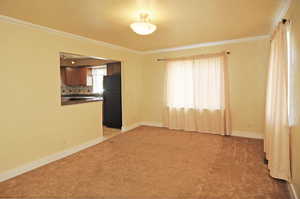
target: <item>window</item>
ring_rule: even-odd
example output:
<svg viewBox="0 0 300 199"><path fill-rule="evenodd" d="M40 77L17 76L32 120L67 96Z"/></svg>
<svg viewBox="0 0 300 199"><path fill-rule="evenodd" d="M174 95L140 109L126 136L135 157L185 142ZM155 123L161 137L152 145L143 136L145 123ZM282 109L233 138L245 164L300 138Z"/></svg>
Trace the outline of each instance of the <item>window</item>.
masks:
<svg viewBox="0 0 300 199"><path fill-rule="evenodd" d="M202 55L191 58L176 59L167 63L166 82L166 94L164 115L163 117L164 123L163 125L172 129L181 129L191 131L207 132L228 135L231 133L231 127L228 82L226 56L225 51L217 54Z"/></svg>
<svg viewBox="0 0 300 199"><path fill-rule="evenodd" d="M93 89L93 93L97 93L102 94L104 90L103 87L103 78L106 74L107 71L106 66L104 66L97 68L93 68L91 72L91 76L90 78L92 82Z"/></svg>
<svg viewBox="0 0 300 199"><path fill-rule="evenodd" d="M187 60L172 61L168 62L167 71L167 106L171 108L185 108L201 110L205 109L212 110L219 110L224 108L224 81L224 56L212 56L214 57L207 56L209 57L204 57Z"/></svg>

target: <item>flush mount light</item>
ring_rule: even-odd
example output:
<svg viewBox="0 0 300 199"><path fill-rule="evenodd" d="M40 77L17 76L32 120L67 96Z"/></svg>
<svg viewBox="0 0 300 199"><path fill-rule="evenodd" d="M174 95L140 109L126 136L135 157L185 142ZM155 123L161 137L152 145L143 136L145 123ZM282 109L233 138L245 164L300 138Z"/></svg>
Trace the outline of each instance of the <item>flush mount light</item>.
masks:
<svg viewBox="0 0 300 199"><path fill-rule="evenodd" d="M138 34L143 35L147 35L152 33L156 30L156 26L155 25L150 23L150 18L148 13L141 13L140 16L140 21L138 22L132 23L130 26L133 31Z"/></svg>

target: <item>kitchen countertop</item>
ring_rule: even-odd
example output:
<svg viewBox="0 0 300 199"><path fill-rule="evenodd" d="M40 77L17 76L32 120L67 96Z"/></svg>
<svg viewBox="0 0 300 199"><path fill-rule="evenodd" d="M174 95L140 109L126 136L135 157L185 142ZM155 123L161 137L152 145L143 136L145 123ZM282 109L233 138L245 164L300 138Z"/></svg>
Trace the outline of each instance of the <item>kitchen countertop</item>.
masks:
<svg viewBox="0 0 300 199"><path fill-rule="evenodd" d="M99 96L87 95L66 95L61 97L61 105L69 105L76 104L87 103L92 102L103 101L103 97Z"/></svg>

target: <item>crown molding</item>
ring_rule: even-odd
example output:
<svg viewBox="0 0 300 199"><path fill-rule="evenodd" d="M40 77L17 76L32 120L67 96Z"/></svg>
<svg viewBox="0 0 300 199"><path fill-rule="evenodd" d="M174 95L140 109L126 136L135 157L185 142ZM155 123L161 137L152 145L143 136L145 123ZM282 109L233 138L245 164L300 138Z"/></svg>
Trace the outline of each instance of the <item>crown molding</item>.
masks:
<svg viewBox="0 0 300 199"><path fill-rule="evenodd" d="M23 26L32 28L43 31L55 34L61 36L74 39L83 41L87 41L103 47L109 47L107 48L122 50L138 54L141 54L142 52L117 45L105 42L92 39L82 36L66 32L54 29L48 27L35 24L25 21L11 17L0 15L0 21L8 22L9 23L23 25Z"/></svg>
<svg viewBox="0 0 300 199"><path fill-rule="evenodd" d="M155 53L166 52L184 50L203 47L215 46L235 43L239 43L252 41L266 39L270 37L269 35L262 35L253 37L249 37L236 39L220 41L203 43L193 44L192 45L180 46L172 48L166 48L154 50L144 51L140 51L131 49L117 45L105 42L92 39L82 36L62 31L54 29L48 27L35 24L25 21L11 17L0 15L0 21L9 22L7 23L17 24L43 31L65 37L79 40L83 41L87 41L103 47L107 47L113 49L123 50L129 52L137 54L153 54ZM288 1L292 1L290 0L285 0Z"/></svg>
<svg viewBox="0 0 300 199"><path fill-rule="evenodd" d="M281 0L281 4L276 15L275 16L274 20L273 21L272 30L276 27L279 22L285 17L290 7L293 0Z"/></svg>
<svg viewBox="0 0 300 199"><path fill-rule="evenodd" d="M261 36L249 37L237 39L228 40L212 42L202 43L194 44L190 45L182 46L172 48L156 49L158 50L143 51L144 54L151 54L165 52L175 51L192 49L196 48L205 47L222 45L235 43L239 43L253 41L266 39L270 38L270 35L259 35Z"/></svg>

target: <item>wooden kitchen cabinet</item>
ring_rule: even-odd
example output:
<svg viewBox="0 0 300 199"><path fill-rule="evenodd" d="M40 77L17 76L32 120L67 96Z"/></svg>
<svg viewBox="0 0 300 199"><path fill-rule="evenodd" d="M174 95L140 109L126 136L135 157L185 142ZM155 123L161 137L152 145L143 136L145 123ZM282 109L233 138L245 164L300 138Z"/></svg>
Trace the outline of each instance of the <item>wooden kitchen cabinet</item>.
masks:
<svg viewBox="0 0 300 199"><path fill-rule="evenodd" d="M64 84L68 86L86 86L87 84L87 82L88 68L70 67L65 67L61 68L61 78Z"/></svg>
<svg viewBox="0 0 300 199"><path fill-rule="evenodd" d="M79 72L79 85L86 86L87 86L87 73L88 69L86 68L80 68L78 74Z"/></svg>
<svg viewBox="0 0 300 199"><path fill-rule="evenodd" d="M107 66L107 74L108 76L116 74L120 74L121 72L121 62L116 62L114 63L108 63Z"/></svg>

